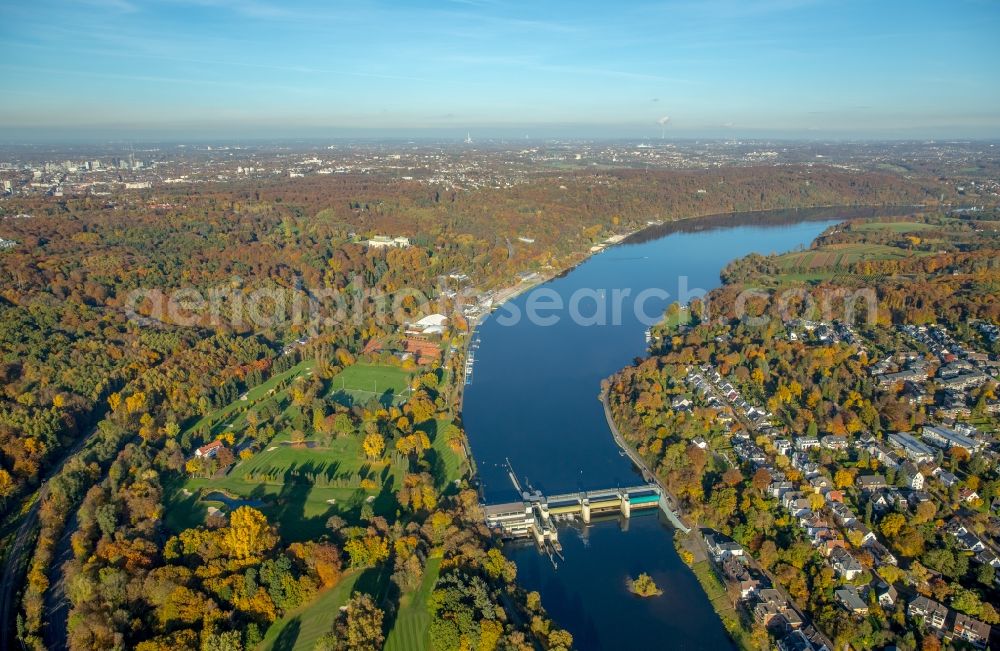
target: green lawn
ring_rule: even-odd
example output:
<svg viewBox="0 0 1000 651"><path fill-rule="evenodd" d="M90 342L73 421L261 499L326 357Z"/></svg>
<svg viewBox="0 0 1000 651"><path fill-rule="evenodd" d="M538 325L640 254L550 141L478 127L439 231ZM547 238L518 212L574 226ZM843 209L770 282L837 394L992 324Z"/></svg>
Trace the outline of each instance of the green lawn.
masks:
<svg viewBox="0 0 1000 651"><path fill-rule="evenodd" d="M326 520L335 514L355 523L367 498L373 497L372 506L375 513L391 518L399 507L395 497L406 471L404 464L383 460L373 463L364 457L358 436L333 439L328 446L310 440L300 446L290 445L288 432L277 435L269 446L249 459L237 463L225 476L210 478L190 478L180 484L166 487L172 495L164 523L174 532L202 524L210 506L230 511L242 502L225 503L224 497L246 499L278 525L283 538L292 541L313 538L323 533ZM425 454L439 490L446 493L465 472L464 456L452 450L443 434L450 421L440 420L422 424L432 441L432 448ZM365 478L373 480L378 487L373 490L361 489L360 481ZM221 491L225 496L205 499L215 491Z"/></svg>
<svg viewBox="0 0 1000 651"><path fill-rule="evenodd" d="M392 519L399 507L394 493L401 487L407 464L384 459L372 463L363 453L359 436L350 436L334 439L327 444L308 437L304 444L292 445L290 428L278 432L267 447L246 460L239 461L224 475L211 478L191 478L167 487L170 503L164 522L171 531L178 531L202 524L210 507L228 511L245 503L259 509L278 526L283 537L290 541L314 538L322 534L326 520L336 513L350 522L358 522L363 504L370 499L374 512ZM238 434L245 428L246 407L276 401L287 419L291 409L288 389L274 390L281 383L311 372L314 363L310 359L248 391L247 400L238 400L206 416L193 427L212 425L215 432L228 430ZM411 375L402 369L390 366L363 364L349 367L330 381L330 394L342 393L360 397L364 386L378 387L389 402L405 400ZM446 491L464 474L465 456L450 449L443 433L450 420L424 422L421 426L433 442L425 457L439 490ZM367 479L375 483L375 488L363 489L360 482ZM377 393L370 391L366 400Z"/></svg>
<svg viewBox="0 0 1000 651"><path fill-rule="evenodd" d="M334 399L348 405L367 402L376 396L384 405L403 403L409 392L410 373L398 367L393 366L359 363L346 368L330 381L330 392Z"/></svg>
<svg viewBox="0 0 1000 651"><path fill-rule="evenodd" d="M462 477L465 467L464 455L456 452L448 445L444 432L451 421L447 420L438 420L420 425L420 428L426 431L431 439L432 449L425 454L431 466L431 473L434 477L438 489L444 492L447 485Z"/></svg>
<svg viewBox="0 0 1000 651"><path fill-rule="evenodd" d="M223 507L222 501L198 499L198 494L209 495L214 491L221 491L232 497L246 498L279 526L283 538L293 541L313 538L323 533L326 520L335 513L350 521L356 521L366 500L373 495L372 507L377 515L393 516L398 506L394 494L401 485L404 468L388 461L370 462L364 458L358 438L354 437L333 440L328 447L310 443L313 447L282 444L278 436L272 445L245 461L239 462L227 475L216 478L191 478L176 490L166 520L167 526L175 531L202 523L209 506ZM379 488L373 490L363 490L359 482L365 478L372 479ZM187 490L191 495L185 497L181 489Z"/></svg>
<svg viewBox="0 0 1000 651"><path fill-rule="evenodd" d="M341 607L345 605L362 575L361 571L347 572L336 586L320 594L318 598L303 607L291 612L275 622L269 627L259 648L263 650L276 651L291 651L296 648L305 651L311 651L322 636L331 630L332 624Z"/></svg>
<svg viewBox="0 0 1000 651"><path fill-rule="evenodd" d="M280 391L276 391L269 397L270 391L283 382L311 372L314 366L314 360L305 360L285 372L273 376L261 384L249 390L246 394L246 400L238 399L228 405L215 410L206 415L192 425L189 429L198 430L211 428L212 434L218 435L233 425L232 429L237 430L243 425L246 408L261 400L261 404L270 400L275 400L280 404L287 394L287 388Z"/></svg>
<svg viewBox="0 0 1000 651"><path fill-rule="evenodd" d="M427 602L439 575L441 561L441 557L433 557L428 559L420 587L415 591L402 596L398 613L384 647L385 651L425 651L430 648L429 628L431 619L427 606Z"/></svg>
<svg viewBox="0 0 1000 651"><path fill-rule="evenodd" d="M317 641L331 629L341 607L345 605L354 592L368 593L377 604L383 604L392 585L390 579L392 568L387 563L384 567L347 571L337 585L324 592L307 604L287 614L269 627L258 651L313 651Z"/></svg>

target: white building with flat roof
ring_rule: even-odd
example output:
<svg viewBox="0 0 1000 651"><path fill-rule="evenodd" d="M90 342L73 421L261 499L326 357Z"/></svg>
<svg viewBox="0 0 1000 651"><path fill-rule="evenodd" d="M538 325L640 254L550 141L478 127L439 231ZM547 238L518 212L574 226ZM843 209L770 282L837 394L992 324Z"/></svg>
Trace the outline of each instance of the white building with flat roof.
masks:
<svg viewBox="0 0 1000 651"><path fill-rule="evenodd" d="M932 461L936 456L936 451L910 434L903 432L893 433L888 436L890 444L900 449L906 457L917 464Z"/></svg>
<svg viewBox="0 0 1000 651"><path fill-rule="evenodd" d="M949 449L955 447L959 447L966 450L971 454L979 451L983 444L970 437L950 429L938 426L933 426L925 425L922 429L922 438L930 444L943 449Z"/></svg>

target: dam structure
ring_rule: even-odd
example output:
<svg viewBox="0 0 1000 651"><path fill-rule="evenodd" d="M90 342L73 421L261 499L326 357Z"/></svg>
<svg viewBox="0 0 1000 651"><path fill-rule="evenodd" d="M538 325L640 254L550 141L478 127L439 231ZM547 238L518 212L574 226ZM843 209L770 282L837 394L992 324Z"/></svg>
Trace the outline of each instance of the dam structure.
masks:
<svg viewBox="0 0 1000 651"><path fill-rule="evenodd" d="M589 524L592 518L600 515L619 514L628 519L635 509L663 509L672 520L676 517L663 496L660 487L654 483L637 486L584 491L547 496L539 491L522 491L522 500L483 506L487 526L499 537L507 539L527 538L532 539L540 546L550 545L559 549L556 521L580 519L584 524Z"/></svg>

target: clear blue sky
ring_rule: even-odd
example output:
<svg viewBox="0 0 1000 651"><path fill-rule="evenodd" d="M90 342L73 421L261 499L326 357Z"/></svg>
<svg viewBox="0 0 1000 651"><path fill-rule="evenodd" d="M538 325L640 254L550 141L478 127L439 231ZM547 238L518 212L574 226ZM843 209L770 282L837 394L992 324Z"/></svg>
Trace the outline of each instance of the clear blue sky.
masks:
<svg viewBox="0 0 1000 651"><path fill-rule="evenodd" d="M657 120L669 115L668 136L839 135L845 137L999 137L1000 124L1000 4L995 0L694 0L632 3L572 1L443 0L439 1L286 2L281 0L35 0L5 3L0 29L0 130L9 134L25 128L55 132L106 129L260 135L330 133L384 135L532 133L539 136L570 133L598 137L651 137L661 135Z"/></svg>

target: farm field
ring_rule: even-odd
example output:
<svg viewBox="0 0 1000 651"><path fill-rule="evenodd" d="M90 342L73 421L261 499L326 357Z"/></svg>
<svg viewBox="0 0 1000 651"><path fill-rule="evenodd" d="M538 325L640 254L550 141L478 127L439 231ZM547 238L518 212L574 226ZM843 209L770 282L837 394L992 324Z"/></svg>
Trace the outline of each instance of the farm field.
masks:
<svg viewBox="0 0 1000 651"><path fill-rule="evenodd" d="M888 230L897 233L901 233L914 232L933 229L941 227L931 224L916 222L867 222L860 224L856 224L851 227L853 231L871 231Z"/></svg>
<svg viewBox="0 0 1000 651"><path fill-rule="evenodd" d="M818 269L827 270L845 267L853 263L865 260L877 260L902 259L906 252L894 247L876 244L865 244L851 243L849 244L833 244L824 246L819 249L789 253L781 256L777 260L782 269L789 271L806 271Z"/></svg>

